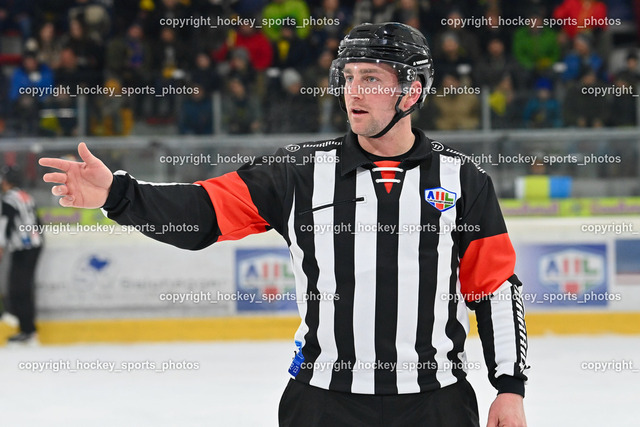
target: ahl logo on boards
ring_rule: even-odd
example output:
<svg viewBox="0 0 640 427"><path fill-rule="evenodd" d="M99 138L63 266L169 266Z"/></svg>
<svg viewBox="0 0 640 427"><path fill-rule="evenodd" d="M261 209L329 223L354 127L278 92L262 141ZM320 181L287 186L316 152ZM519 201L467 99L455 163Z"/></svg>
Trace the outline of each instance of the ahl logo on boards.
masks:
<svg viewBox="0 0 640 427"><path fill-rule="evenodd" d="M570 249L549 254L540 258L539 265L539 277L543 285L554 289L559 292L575 294L582 294L602 284L605 280L605 257L598 254L593 254L585 251Z"/></svg>
<svg viewBox="0 0 640 427"><path fill-rule="evenodd" d="M449 191L441 187L436 188L426 189L425 192L425 200L431 205L440 211L443 212L455 206L457 199L457 193Z"/></svg>

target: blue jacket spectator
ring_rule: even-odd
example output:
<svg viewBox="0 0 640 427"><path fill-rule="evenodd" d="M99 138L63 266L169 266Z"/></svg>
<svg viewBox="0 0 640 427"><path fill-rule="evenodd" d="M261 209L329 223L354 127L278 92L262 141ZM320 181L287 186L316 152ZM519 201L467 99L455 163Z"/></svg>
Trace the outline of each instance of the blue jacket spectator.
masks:
<svg viewBox="0 0 640 427"><path fill-rule="evenodd" d="M179 123L179 134L191 134L200 135L213 133L212 112L212 106L211 99L207 95L203 86L193 85L192 87L193 93L187 97L183 103Z"/></svg>
<svg viewBox="0 0 640 427"><path fill-rule="evenodd" d="M578 79L589 69L595 72L597 77L604 81L608 80L605 72L604 61L601 57L591 50L591 37L587 34L578 34L574 40L573 50L567 54L564 60L566 68L563 74L563 78L565 81Z"/></svg>
<svg viewBox="0 0 640 427"><path fill-rule="evenodd" d="M550 128L562 126L562 114L558 101L552 97L552 82L547 78L539 78L536 82L536 95L528 101L525 107L523 115L524 123L525 127L530 128Z"/></svg>
<svg viewBox="0 0 640 427"><path fill-rule="evenodd" d="M15 70L11 79L9 96L11 101L16 101L22 94L20 93L22 88L49 88L49 93L54 83L53 72L47 65L38 63L35 55L32 51L24 54L22 66ZM46 99L49 95L40 95L38 100L42 101Z"/></svg>

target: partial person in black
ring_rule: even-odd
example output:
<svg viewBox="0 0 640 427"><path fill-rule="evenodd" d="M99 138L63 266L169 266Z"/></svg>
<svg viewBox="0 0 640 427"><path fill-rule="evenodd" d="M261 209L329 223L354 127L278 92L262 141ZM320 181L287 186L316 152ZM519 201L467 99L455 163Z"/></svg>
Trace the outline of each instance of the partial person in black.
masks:
<svg viewBox="0 0 640 427"><path fill-rule="evenodd" d="M4 169L1 185L3 195L0 216L0 256L10 253L10 262L8 292L9 312L17 318L19 323L19 332L8 339L9 343L32 343L37 341L35 321L36 314L35 301L35 274L43 240L38 231L39 222L33 197L18 187L20 180L20 173L14 169Z"/></svg>

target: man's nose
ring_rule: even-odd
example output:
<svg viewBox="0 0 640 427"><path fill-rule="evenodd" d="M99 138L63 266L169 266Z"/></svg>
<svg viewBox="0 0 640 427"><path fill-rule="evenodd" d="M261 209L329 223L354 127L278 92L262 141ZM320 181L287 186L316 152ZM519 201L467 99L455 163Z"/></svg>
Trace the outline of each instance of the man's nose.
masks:
<svg viewBox="0 0 640 427"><path fill-rule="evenodd" d="M352 83L347 83L346 88L346 94L352 98L355 99L360 99L362 96L361 86L356 82L350 82Z"/></svg>

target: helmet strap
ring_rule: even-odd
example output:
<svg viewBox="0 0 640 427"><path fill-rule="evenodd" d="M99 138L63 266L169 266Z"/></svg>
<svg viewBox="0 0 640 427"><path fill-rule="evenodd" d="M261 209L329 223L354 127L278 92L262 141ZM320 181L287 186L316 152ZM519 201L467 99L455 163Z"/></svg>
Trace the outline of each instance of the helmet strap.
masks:
<svg viewBox="0 0 640 427"><path fill-rule="evenodd" d="M371 138L379 138L386 134L398 121L410 114L414 111L417 103L414 103L408 110L404 111L400 110L399 105L404 95L399 96L395 106L395 110L396 112L394 116L386 127L381 131L375 135L371 136Z"/></svg>

